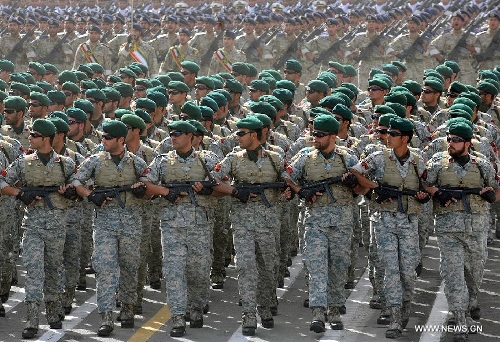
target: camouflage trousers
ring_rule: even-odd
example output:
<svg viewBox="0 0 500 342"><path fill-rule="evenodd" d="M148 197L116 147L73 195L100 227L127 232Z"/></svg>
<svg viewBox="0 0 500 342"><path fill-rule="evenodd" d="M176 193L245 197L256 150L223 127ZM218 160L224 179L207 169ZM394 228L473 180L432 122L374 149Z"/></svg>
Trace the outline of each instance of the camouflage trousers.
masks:
<svg viewBox="0 0 500 342"><path fill-rule="evenodd" d="M305 215L305 260L309 274L309 307L317 307L339 307L345 304L345 293L344 286L346 282L348 268L350 261L350 248L353 226L353 205L339 205L337 206L327 206L307 207Z"/></svg>
<svg viewBox="0 0 500 342"><path fill-rule="evenodd" d="M61 271L61 280L60 289L69 288L74 288L78 282L80 271L81 236L82 216L83 209L79 202L73 206L67 209L66 224L66 232L63 255L63 263Z"/></svg>
<svg viewBox="0 0 500 342"><path fill-rule="evenodd" d="M22 241L23 255L23 262L26 268L25 297L25 302L40 302L44 299L46 302L59 301L59 270L61 269L63 261L63 252L66 233L66 227L60 223L66 221L66 211L61 209L55 209L51 210L44 206L36 206L31 208L26 208L22 228L24 233Z"/></svg>
<svg viewBox="0 0 500 342"><path fill-rule="evenodd" d="M350 264L348 270L347 281L354 281L354 273L356 262L358 258L359 243L362 241L363 231L362 231L360 207L358 204L353 206L353 222L354 220L353 232L351 240L350 253Z"/></svg>
<svg viewBox="0 0 500 342"><path fill-rule="evenodd" d="M221 198L218 202L215 208L215 219L213 235L213 249L212 276L214 277L214 281L222 279L225 266L225 257L228 240L228 233L230 226L229 214L230 206L230 198Z"/></svg>
<svg viewBox="0 0 500 342"><path fill-rule="evenodd" d="M372 285L373 289L373 296L377 295L383 301L385 301L384 281L385 271L384 266L378 254L377 241L374 226L370 222L370 235L369 252L368 259L369 275L369 279Z"/></svg>
<svg viewBox="0 0 500 342"><path fill-rule="evenodd" d="M401 306L403 301L412 301L416 279L415 269L420 260L420 255L418 235L418 215L382 211L373 213L371 221L375 232L377 244L377 252L383 264L385 271L384 282L385 298L388 306Z"/></svg>
<svg viewBox="0 0 500 342"><path fill-rule="evenodd" d="M90 264L93 248L92 228L92 224L94 217L94 204L87 201L83 201L82 204L83 210L82 208L81 231L81 239L80 262L80 280L84 280L86 276L86 272L85 268Z"/></svg>
<svg viewBox="0 0 500 342"><path fill-rule="evenodd" d="M141 221L142 231L140 247L140 263L138 271L137 290L137 302L139 305L142 301L143 295L143 289L145 285L147 276L147 261L150 253L151 231L151 226L154 213L157 207L153 201L150 201L146 203L145 202L141 216Z"/></svg>
<svg viewBox="0 0 500 342"><path fill-rule="evenodd" d="M11 209L15 201L13 197L9 196L0 196L0 222L3 222L0 226L0 295L7 294L10 290L13 272L15 272L15 249L16 239L17 223L15 219L14 211Z"/></svg>
<svg viewBox="0 0 500 342"><path fill-rule="evenodd" d="M210 254L212 240L213 222L209 220L209 213L202 207L196 207L185 203L166 209L162 209L163 214L160 221L163 255L163 273L165 278L167 303L173 316L186 314L189 305L189 310L201 311L206 302L210 284L210 268L212 261Z"/></svg>
<svg viewBox="0 0 500 342"><path fill-rule="evenodd" d="M150 234L150 252L148 256L147 262L148 266L148 278L150 283L158 281L162 278L162 253L161 238L160 221L157 213L152 213L154 217L152 219Z"/></svg>
<svg viewBox="0 0 500 342"><path fill-rule="evenodd" d="M422 204L422 211L419 217L418 227L419 243L419 247L421 255L420 261L422 259L422 252L428 241L429 233L433 231L434 220L433 219L433 206L432 201Z"/></svg>
<svg viewBox="0 0 500 342"><path fill-rule="evenodd" d="M93 233L94 251L92 257L92 263L96 272L97 296L98 312L112 311L115 307L116 302L115 295L118 289L118 301L127 304L136 304L137 274L140 262L140 245L142 232L141 217L141 207L128 205L124 208L113 206L96 209L96 215L93 225Z"/></svg>
<svg viewBox="0 0 500 342"><path fill-rule="evenodd" d="M450 311L466 311L477 300L477 296L482 280L485 262L486 237L485 229L489 220L489 212L468 214L463 211L456 211L451 213L441 214L436 215L436 232L440 254L440 271L445 283L445 293Z"/></svg>

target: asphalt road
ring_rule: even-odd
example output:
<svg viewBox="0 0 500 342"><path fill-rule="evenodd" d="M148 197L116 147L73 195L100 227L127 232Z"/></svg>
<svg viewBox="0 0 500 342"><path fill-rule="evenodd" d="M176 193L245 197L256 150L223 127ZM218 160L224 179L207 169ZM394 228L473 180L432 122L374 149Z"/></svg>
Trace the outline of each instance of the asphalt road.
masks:
<svg viewBox="0 0 500 342"><path fill-rule="evenodd" d="M371 289L366 270L366 251L360 249L360 257L357 264L356 273L359 279L354 290L348 292L347 313L343 318L345 331L334 331L329 329L323 334L315 334L309 331L311 315L310 309L304 308L302 304L307 295L305 290L304 273L300 255L294 258L290 278L285 281L285 289L277 291L280 299L279 314L275 318L275 329L265 329L259 326L255 337L248 338L241 335L241 309L238 305L238 298L236 272L233 264L228 268L226 282L223 290L211 290L210 311L204 318L204 327L200 329L187 328L187 334L182 338L172 338L168 335L171 328L170 313L166 305L164 283L161 291L146 287L144 295L143 314L136 316L134 329L123 329L117 324L111 338L99 338L96 333L100 320L96 307L95 283L93 275L89 275L87 281L89 288L86 292L77 291L75 309L64 321L62 330L50 330L42 313L40 317L41 328L37 336L37 341L201 341L205 342L238 341L332 341L366 342L387 341L385 334L386 327L375 323L380 312L369 308L368 303L371 298ZM417 283L411 318L407 328L397 341L453 341L451 333L417 331L419 325L440 326L446 322L447 307L439 272L439 253L435 238L431 237L428 245L424 251L424 270ZM489 247L489 255L480 297L482 333L469 336L469 341L500 342L500 241L496 240ZM6 318L0 318L0 341L20 341L27 309L22 302L24 295L22 286L24 282L24 270L19 266L19 285L12 288L11 297L5 305L7 312Z"/></svg>

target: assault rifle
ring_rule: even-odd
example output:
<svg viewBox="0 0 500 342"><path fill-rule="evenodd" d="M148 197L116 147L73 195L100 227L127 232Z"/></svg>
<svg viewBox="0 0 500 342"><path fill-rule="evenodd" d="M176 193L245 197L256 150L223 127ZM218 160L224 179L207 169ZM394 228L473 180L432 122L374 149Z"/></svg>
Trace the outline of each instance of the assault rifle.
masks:
<svg viewBox="0 0 500 342"><path fill-rule="evenodd" d="M100 207L108 197L111 198L116 198L121 208L125 208L125 205L120 196L120 192L130 192L136 196L136 197L141 198L144 196L146 190L145 186L141 186L134 188L130 185L125 186L105 187L99 187L95 188L89 196L92 199L90 199L95 205Z"/></svg>
<svg viewBox="0 0 500 342"><path fill-rule="evenodd" d="M338 176L336 177L332 177L328 178L318 181L314 181L307 183L301 186L301 190L299 192L299 196L301 195L300 192L304 191L308 191L314 193L318 192L322 193L326 193L332 202L334 203L337 201L332 192L331 191L330 185L340 183L342 182L342 176Z"/></svg>
<svg viewBox="0 0 500 342"><path fill-rule="evenodd" d="M323 32L326 27L326 24L324 23L322 24L311 32L304 40L307 42L314 38Z"/></svg>
<svg viewBox="0 0 500 342"><path fill-rule="evenodd" d="M275 70L279 70L284 64L287 60L291 58L292 54L294 53L297 48L298 44L302 39L305 33L305 30L302 30L292 43L290 44L288 48L282 56L272 65Z"/></svg>
<svg viewBox="0 0 500 342"><path fill-rule="evenodd" d="M471 213L471 209L470 204L468 200L467 195L478 195L490 203L494 202L496 197L494 191L488 191L483 194L480 194L482 188L477 188L453 187L445 186L440 188L434 195L439 201L440 205L444 207L447 202L452 199L461 200L467 213Z"/></svg>
<svg viewBox="0 0 500 342"><path fill-rule="evenodd" d="M438 20L435 23L428 25L424 32L416 39L412 45L402 52L395 56L401 60L405 59L415 51L418 51L423 54L425 52L423 46L424 44L428 42L435 32L439 30L448 20Z"/></svg>
<svg viewBox="0 0 500 342"><path fill-rule="evenodd" d="M195 205L195 206L199 206L198 202L196 199L195 192L192 187L196 183L201 183L204 188L211 188L214 186L218 185L215 179L211 179L207 181L174 181L166 183L160 185L169 189L176 189L177 193L183 192L187 192L190 197L191 203Z"/></svg>
<svg viewBox="0 0 500 342"><path fill-rule="evenodd" d="M61 48L61 47L66 41L70 34L74 33L74 29L69 31L61 38L59 40L56 44L52 49L49 54L42 59L44 61L50 62L56 60L57 55L59 52Z"/></svg>
<svg viewBox="0 0 500 342"><path fill-rule="evenodd" d="M49 194L52 193L58 192L61 186L38 186L36 187L22 187L19 189L20 191L16 198L21 200L24 204L28 205L32 203L38 197L43 197L50 210L55 209L51 201ZM63 196L70 198L68 188Z"/></svg>
<svg viewBox="0 0 500 342"><path fill-rule="evenodd" d="M32 35L35 30L34 29L27 32L26 33L16 44L12 49L5 57L5 59L11 60L13 61L16 55L20 53L24 44L25 41Z"/></svg>
<svg viewBox="0 0 500 342"><path fill-rule="evenodd" d="M500 29L497 29L497 30L495 34L485 51L475 56L476 61L473 64L474 67L477 67L478 63L482 62L489 59L493 58L494 54L497 50L499 46L500 42Z"/></svg>
<svg viewBox="0 0 500 342"><path fill-rule="evenodd" d="M253 41L250 43L248 47L244 49L244 51L247 56L251 55L255 57L260 58L260 57L257 50L258 45L265 36L269 33L270 29L271 28L267 28L259 37L255 37Z"/></svg>
<svg viewBox="0 0 500 342"><path fill-rule="evenodd" d="M281 31L279 25L277 25L277 27L272 26L271 30L274 30L269 37L262 41L262 42L264 45L266 44L273 38Z"/></svg>
<svg viewBox="0 0 500 342"><path fill-rule="evenodd" d="M374 49L379 47L382 39L385 35L390 29L390 27L386 26L363 50L362 49L359 55L352 58L357 62L361 61L359 60L364 60L368 57L373 53Z"/></svg>
<svg viewBox="0 0 500 342"><path fill-rule="evenodd" d="M406 188L400 189L396 186L391 186L386 183L379 183L378 187L373 190L377 196L375 200L379 204L383 202L388 199L396 199L398 204L398 211L401 213L405 213L403 206L402 199L402 195L411 196L416 196L419 191ZM420 200L416 199L421 203L424 203L431 199L429 195L426 199Z"/></svg>
<svg viewBox="0 0 500 342"><path fill-rule="evenodd" d="M316 67L325 59L330 57L339 50L339 46L344 42L349 41L354 37L357 31L358 30L354 29L346 33L336 41L326 50L313 59L313 63L308 69L308 71L311 71L311 69Z"/></svg>
<svg viewBox="0 0 500 342"><path fill-rule="evenodd" d="M457 43L450 52L446 55L446 59L450 60L459 61L459 53L465 49L466 50L467 45L466 40L470 35L475 28L482 23L483 23L484 16L479 16L472 22L471 22Z"/></svg>
<svg viewBox="0 0 500 342"><path fill-rule="evenodd" d="M200 65L208 65L209 62L210 64L210 60L215 50L217 50L220 38L221 38L225 30L221 30L221 31L214 39L211 43L206 52L203 56L202 56Z"/></svg>
<svg viewBox="0 0 500 342"><path fill-rule="evenodd" d="M263 202L267 207L271 207L271 203L268 200L265 194L264 190L269 189L283 189L283 190L287 188L287 184L284 182L270 182L268 183L239 183L234 186L237 189L248 189L251 193L255 194L260 195Z"/></svg>

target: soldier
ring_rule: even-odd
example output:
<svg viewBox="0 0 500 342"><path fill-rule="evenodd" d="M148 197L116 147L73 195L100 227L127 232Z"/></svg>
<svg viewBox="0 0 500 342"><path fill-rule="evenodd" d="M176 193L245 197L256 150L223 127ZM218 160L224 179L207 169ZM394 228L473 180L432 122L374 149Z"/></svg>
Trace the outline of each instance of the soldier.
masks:
<svg viewBox="0 0 500 342"><path fill-rule="evenodd" d="M51 143L57 130L49 120L39 119L34 122L29 136L30 146L36 151L18 159L2 172L0 183L3 195L14 196L26 205L22 227L24 231L23 240L23 261L27 270L25 287L26 295L25 301L27 306L27 322L21 336L26 339L31 339L38 333L39 323L39 304L45 299L46 317L51 329L62 329L61 315L62 309L59 294L59 279L58 272L62 266L64 244L66 231L65 227L61 227L61 222L65 222L69 200L60 196L66 191L69 178L75 171L75 164L71 159L57 154L52 148ZM49 187L51 192L43 198L28 190L34 187ZM15 98L8 101L9 108L16 107L20 108L23 104L20 98ZM25 190L14 187L15 182L20 182L26 187Z"/></svg>
<svg viewBox="0 0 500 342"><path fill-rule="evenodd" d="M147 184L149 195L160 195L170 202L162 201L160 205L163 213L160 219L160 226L162 231L163 261L163 274L170 275L165 278L167 285L167 301L173 317L173 327L169 336L178 337L184 336L186 323L184 317L186 313L190 313L190 328L199 328L203 327L203 306L208 294L209 283L211 238L213 226L213 210L214 202L205 197L211 194L212 189L197 182L210 177L209 170L214 168L218 158L213 154L206 151L196 151L193 147L191 141L197 129L187 122L178 121L168 124L174 150L155 159L150 165L141 179ZM191 191L197 191L195 196L199 206L195 205L187 195L179 189L169 188L165 185L174 181L187 181L196 182ZM171 219L180 209L183 213L183 220Z"/></svg>
<svg viewBox="0 0 500 342"><path fill-rule="evenodd" d="M498 179L492 166L487 160L470 154L471 140L473 133L471 126L461 121L449 125L447 138L448 144L447 152L436 153L427 164L427 173L424 179L428 191L434 198L435 227L440 253L440 270L445 282L445 292L449 309L453 313L456 326L467 327L478 324L470 317L473 310L478 309L477 296L484 272L486 240L489 224L489 203L493 202L499 198L499 192ZM461 329L454 332L454 341L464 341L467 337L467 329ZM464 193L469 188L478 188L482 190L476 195ZM445 190L449 187L453 187L459 192L454 195ZM462 196L466 196L468 202L464 201Z"/></svg>
<svg viewBox="0 0 500 342"><path fill-rule="evenodd" d="M210 63L209 74L214 74L222 72L232 72L232 67L233 63L238 62L246 62L247 59L245 53L235 47L235 40L236 36L235 32L230 30L225 30L223 37L223 46L215 51L213 55Z"/></svg>
<svg viewBox="0 0 500 342"><path fill-rule="evenodd" d="M283 159L275 152L266 150L261 146L262 122L255 117L250 116L236 122L237 130L236 135L242 151L228 154L214 169L211 174L219 184L213 189L228 194L237 199L232 201L232 223L234 243L238 273L238 280L243 310L242 333L246 336L253 336L257 327L256 316L256 306L261 318L262 327L267 328L274 328L274 321L270 312L271 295L275 286L274 275L274 270L276 262L276 248L274 236L279 221L278 212L274 207L267 207L259 196L251 195L251 190L238 187L238 183L271 183L281 179L281 174L283 170ZM266 189L266 196L271 204L277 202L279 194L276 189ZM219 180L231 175L234 179L235 187L224 184ZM261 260L256 260L256 247L260 250ZM256 295L259 288L259 296Z"/></svg>
<svg viewBox="0 0 500 342"><path fill-rule="evenodd" d="M488 26L488 30L478 33L476 36L476 44L473 44L478 47L479 53L476 58L479 62L476 69L493 69L497 65L497 61L500 56L498 48L494 48L496 43L493 39L497 37L496 41L498 41L498 31L500 24L500 12L494 10L489 13L487 22Z"/></svg>
<svg viewBox="0 0 500 342"><path fill-rule="evenodd" d="M314 150L310 152L300 154L282 175L295 192L306 201L305 238L306 247L304 252L309 273L309 305L312 309L313 319L310 325L310 330L318 333L325 332L325 312L328 308L328 321L332 330L343 330L343 325L340 315L340 308L345 304L344 286L346 282L347 270L349 263L349 249L352 232L353 220L353 196L345 187L339 184L327 184L336 201L334 207L332 199L320 190L308 188L302 188L298 184L301 179L306 183L324 180L328 178L341 176L345 179L348 169L356 164L358 160L356 156L349 153L347 149L336 146L335 141L339 126L338 120L328 115L320 115L315 117L313 122Z"/></svg>
<svg viewBox="0 0 500 342"><path fill-rule="evenodd" d="M173 71L181 71L181 63L186 60L196 62L194 63L199 63L199 57L200 59L199 51L195 48L191 47L188 43L190 39L191 35L191 31L187 29L180 29L178 33L178 43L170 47L165 57L160 66L159 73L162 74Z"/></svg>
<svg viewBox="0 0 500 342"><path fill-rule="evenodd" d="M209 49L213 43L216 49L220 44L220 38L214 30L214 27L217 23L213 17L208 16L203 19L204 28L203 31L195 34L191 39L189 43L190 46L198 50L200 59L201 69L200 75L207 75L209 70L209 64L212 54L215 49L209 51ZM213 41L217 39L217 42Z"/></svg>
<svg viewBox="0 0 500 342"><path fill-rule="evenodd" d="M415 269L420 259L420 255L418 239L418 217L422 203L429 200L429 195L421 190L420 180L425 168L423 160L419 155L409 150L408 144L412 137L414 126L410 120L397 118L391 119L388 133L388 149L372 153L363 159L351 170L363 187L374 189L377 199L370 204L373 225L377 243L377 253L383 264L385 269L384 285L386 302L390 309L391 315L391 322L386 333L386 338L398 338L408 323L410 312L410 307L416 281ZM415 191L416 196L402 195L397 200L384 192L381 185L407 188ZM371 181L361 175L372 175Z"/></svg>
<svg viewBox="0 0 500 342"><path fill-rule="evenodd" d="M190 90L188 86L184 83L179 81L172 81L168 83L168 88L167 92L168 96L167 116L166 116L168 120L177 120L181 112L181 108L187 101L187 94Z"/></svg>
<svg viewBox="0 0 500 342"><path fill-rule="evenodd" d="M243 34L235 38L235 48L244 52L248 62L253 64L259 70L261 69L260 62L262 59L263 50L261 46L261 42L255 33L256 21L251 18L247 17L243 19Z"/></svg>
<svg viewBox="0 0 500 342"><path fill-rule="evenodd" d="M76 69L79 64L92 63L97 63L101 65L105 69L104 73L106 76L112 74L111 65L111 60L112 56L111 51L107 46L100 42L101 37L102 33L101 29L97 25L92 25L88 31L88 40L78 46L75 55L75 59L73 65L73 69Z"/></svg>
<svg viewBox="0 0 500 342"><path fill-rule="evenodd" d="M26 53L28 44L31 40L31 35L20 35L21 27L22 22L21 22L19 17L11 16L8 21L7 34L2 35L2 39L0 42L0 56L9 60L16 64L19 70L25 70L28 64Z"/></svg>
<svg viewBox="0 0 500 342"><path fill-rule="evenodd" d="M22 98L18 96L9 96L3 101L5 108L3 112L5 123L1 128L1 134L17 140L18 140L24 150L27 150L29 145L29 134L30 130L25 123L24 118L25 112L28 105L26 101ZM11 108L10 105L15 105Z"/></svg>
<svg viewBox="0 0 500 342"><path fill-rule="evenodd" d="M290 18L285 20L283 31L279 33L268 42L264 48L263 57L270 65L274 65L277 60L284 55L290 46L295 40L297 38L294 32L295 21ZM278 66L279 69L283 66Z"/></svg>
<svg viewBox="0 0 500 342"><path fill-rule="evenodd" d="M118 52L119 58L115 68L125 67L135 61L148 67L151 77L158 75L158 64L155 49L150 45L142 40L142 29L139 24L134 24L126 43L122 44Z"/></svg>
<svg viewBox="0 0 500 342"><path fill-rule="evenodd" d="M96 216L93 223L94 239L93 267L96 272L98 310L102 319L98 332L98 336L108 337L114 329L112 311L115 305L115 295L118 290L118 299L121 303L121 310L120 315L122 328L132 328L134 324L134 314L133 309L136 302L137 272L140 262L140 249L136 247L140 242L142 230L141 225L140 207L145 188L143 184L136 182L147 167L146 163L139 157L129 152L124 144L128 130L125 124L116 120L110 120L103 124L103 132L102 142L104 150L87 158L80 166L77 173L72 176L70 181L76 188L79 195L85 197L96 205ZM108 193L106 188L121 187L127 189L117 193ZM89 180L93 180L95 189L91 191L84 186Z"/></svg>

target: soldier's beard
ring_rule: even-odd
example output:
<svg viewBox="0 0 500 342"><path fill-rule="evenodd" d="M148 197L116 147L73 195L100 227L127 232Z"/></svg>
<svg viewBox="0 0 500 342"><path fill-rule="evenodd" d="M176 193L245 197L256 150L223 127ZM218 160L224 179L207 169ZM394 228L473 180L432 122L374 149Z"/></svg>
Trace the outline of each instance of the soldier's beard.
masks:
<svg viewBox="0 0 500 342"><path fill-rule="evenodd" d="M449 153L451 157L455 158L455 159L461 156L465 151L465 143L464 146L459 150L455 149L451 147L448 147L448 153Z"/></svg>

